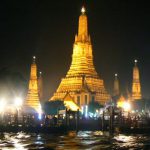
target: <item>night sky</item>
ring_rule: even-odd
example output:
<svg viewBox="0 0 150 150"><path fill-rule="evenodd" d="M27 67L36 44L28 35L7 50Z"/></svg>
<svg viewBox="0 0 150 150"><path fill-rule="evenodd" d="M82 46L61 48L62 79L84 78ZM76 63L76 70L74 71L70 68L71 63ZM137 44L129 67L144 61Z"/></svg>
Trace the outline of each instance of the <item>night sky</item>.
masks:
<svg viewBox="0 0 150 150"><path fill-rule="evenodd" d="M138 59L138 65L140 70L143 98L150 98L150 6L148 2L132 0L133 1L109 0L91 0L85 1L73 0L59 0L55 1L47 0L6 0L4 1L0 1L0 69L6 67L22 74L27 81L29 78L30 65L32 61L32 56L36 54L37 60L38 70L43 72L45 99L49 98L57 88L63 76L64 78L70 66L74 40L74 37L77 32L78 19L81 7L84 4L87 10L89 26L89 32L91 36L93 47L94 63L97 71L101 78L104 79L106 89L112 94L114 74L117 73L119 74L120 83L123 94L125 93L127 86L131 91L132 71L134 59Z"/></svg>

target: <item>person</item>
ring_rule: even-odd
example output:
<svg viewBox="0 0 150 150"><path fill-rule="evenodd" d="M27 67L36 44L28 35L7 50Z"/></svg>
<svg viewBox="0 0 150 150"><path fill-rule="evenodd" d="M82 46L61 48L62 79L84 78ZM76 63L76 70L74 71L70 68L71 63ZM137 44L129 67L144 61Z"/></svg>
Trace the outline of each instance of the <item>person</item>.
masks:
<svg viewBox="0 0 150 150"><path fill-rule="evenodd" d="M49 120L48 116L46 116L45 121L45 126L48 126L49 124Z"/></svg>
<svg viewBox="0 0 150 150"><path fill-rule="evenodd" d="M55 126L57 125L57 119L55 115L53 118L54 127Z"/></svg>

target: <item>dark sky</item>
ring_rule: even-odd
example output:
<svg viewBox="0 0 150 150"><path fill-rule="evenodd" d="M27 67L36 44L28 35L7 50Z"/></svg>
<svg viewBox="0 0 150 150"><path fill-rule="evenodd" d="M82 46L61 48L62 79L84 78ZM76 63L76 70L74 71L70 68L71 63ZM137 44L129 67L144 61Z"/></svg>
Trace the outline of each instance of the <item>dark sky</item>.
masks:
<svg viewBox="0 0 150 150"><path fill-rule="evenodd" d="M87 9L87 13L89 21L89 31L91 36L93 47L94 63L97 71L102 79L104 79L105 85L109 92L112 92L114 73L118 73L120 79L122 91L125 92L127 85L131 90L132 72L133 62L135 58L139 60L138 67L139 65L140 71L143 97L150 98L150 5L143 1L132 0L128 1L114 0L91 0L85 1L73 0L56 0L58 1L46 0L2 0L0 3L0 68L7 67L20 72L27 80L29 77L30 66L33 54L37 56L38 69L43 72L45 97L49 98L58 86L62 77L64 77L69 68L71 62L72 46L73 48L74 37L77 32L78 18L82 4L84 3Z"/></svg>

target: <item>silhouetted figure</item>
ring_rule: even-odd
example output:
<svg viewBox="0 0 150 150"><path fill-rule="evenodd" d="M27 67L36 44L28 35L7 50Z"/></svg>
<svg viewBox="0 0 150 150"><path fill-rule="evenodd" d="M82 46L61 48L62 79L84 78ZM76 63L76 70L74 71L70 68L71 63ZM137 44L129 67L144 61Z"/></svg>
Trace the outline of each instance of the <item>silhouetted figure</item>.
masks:
<svg viewBox="0 0 150 150"><path fill-rule="evenodd" d="M57 119L54 115L53 120L54 126L58 125L57 124Z"/></svg>
<svg viewBox="0 0 150 150"><path fill-rule="evenodd" d="M46 115L45 122L45 126L48 126L49 124L49 119Z"/></svg>

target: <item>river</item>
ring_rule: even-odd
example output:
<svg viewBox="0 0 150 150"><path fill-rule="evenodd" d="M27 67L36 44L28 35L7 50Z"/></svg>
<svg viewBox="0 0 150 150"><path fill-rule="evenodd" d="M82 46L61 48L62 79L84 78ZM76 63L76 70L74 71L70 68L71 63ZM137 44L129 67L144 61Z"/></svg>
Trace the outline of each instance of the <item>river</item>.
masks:
<svg viewBox="0 0 150 150"><path fill-rule="evenodd" d="M17 133L0 133L0 150L23 150L34 149L34 150L38 149L53 150L53 149L60 150L112 150L124 150L128 149L132 150L145 149L147 150L150 149L150 135L128 135L122 134L111 136L106 132L96 131L79 131L78 133L74 132L69 132L65 134L45 134L25 133L21 132Z"/></svg>

